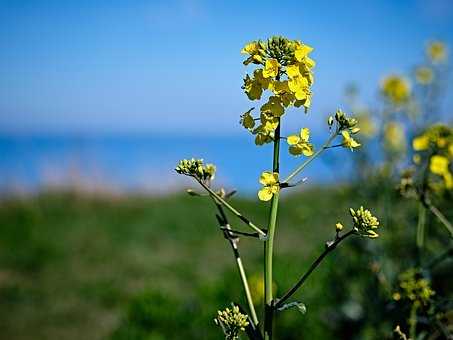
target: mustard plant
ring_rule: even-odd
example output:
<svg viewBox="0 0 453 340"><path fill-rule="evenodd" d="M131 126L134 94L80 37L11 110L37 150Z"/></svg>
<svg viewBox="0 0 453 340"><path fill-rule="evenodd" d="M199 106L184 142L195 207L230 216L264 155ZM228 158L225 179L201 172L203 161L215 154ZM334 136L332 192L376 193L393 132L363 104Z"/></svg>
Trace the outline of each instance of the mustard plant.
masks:
<svg viewBox="0 0 453 340"><path fill-rule="evenodd" d="M247 313L239 304L233 304L232 308L219 312L215 322L221 327L227 339L237 339L241 330L245 331L250 339L272 339L274 315L294 307L304 312L306 307L298 301L289 301L322 262L325 257L343 241L353 235L369 238L378 238L379 221L369 210L362 207L350 209L351 219L350 223L340 222L332 227L333 239L326 242L324 251L315 259L311 265L281 297L274 296L273 260L275 235L278 228L278 212L281 192L286 189L300 185L305 181L299 177L306 167L327 150L342 147L352 151L361 145L355 137L360 130L357 119L350 117L341 110L328 117L326 129L331 131L324 144L316 148L311 142L310 130L306 127L289 127L294 133L284 137L282 128L285 116L290 108L301 108L306 114L311 106L314 62L310 55L313 48L300 41L277 36L264 41L258 40L248 43L241 51L246 57L243 63L253 69L245 76L242 88L250 101L262 101L258 111L253 106L240 116L240 124L252 135L257 146L271 145L273 150L272 167L263 171L259 179L262 186L258 193L259 201L270 203L267 227L259 226L232 205L228 200L235 192L226 192L223 188L215 189L212 185L216 169L214 165L205 163L199 159L182 160L175 169L178 173L193 178L207 193L214 203L217 210L216 215L220 230L232 249L243 287L248 307ZM263 263L264 279L264 316L260 319L256 312L245 269L240 255L238 243L240 237L251 237L263 243L264 251ZM295 157L302 158L300 165L284 177L280 170L280 159L283 143L287 144L288 152ZM230 223L227 211L231 213L251 231L242 230ZM189 193L194 196L204 196L190 189ZM339 143L333 143L340 137Z"/></svg>

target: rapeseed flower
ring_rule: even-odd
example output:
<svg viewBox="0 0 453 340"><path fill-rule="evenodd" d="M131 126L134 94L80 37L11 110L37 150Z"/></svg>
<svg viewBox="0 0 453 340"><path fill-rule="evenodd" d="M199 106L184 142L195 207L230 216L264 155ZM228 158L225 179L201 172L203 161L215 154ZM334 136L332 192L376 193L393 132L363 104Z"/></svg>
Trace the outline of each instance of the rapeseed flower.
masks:
<svg viewBox="0 0 453 340"><path fill-rule="evenodd" d="M293 155L297 156L302 155L309 156L313 155L313 145L309 141L310 132L308 128L301 128L299 135L291 135L287 137L287 142L290 146L289 147L289 152Z"/></svg>
<svg viewBox="0 0 453 340"><path fill-rule="evenodd" d="M436 64L436 63L440 63L445 61L447 57L447 49L444 43L440 41L432 41L427 47L426 53L431 61Z"/></svg>
<svg viewBox="0 0 453 340"><path fill-rule="evenodd" d="M263 185L263 188L258 192L258 196L260 200L265 201L269 201L272 197L272 196L278 192L280 188L279 181L279 174L276 172L270 172L266 171L261 174L259 182Z"/></svg>

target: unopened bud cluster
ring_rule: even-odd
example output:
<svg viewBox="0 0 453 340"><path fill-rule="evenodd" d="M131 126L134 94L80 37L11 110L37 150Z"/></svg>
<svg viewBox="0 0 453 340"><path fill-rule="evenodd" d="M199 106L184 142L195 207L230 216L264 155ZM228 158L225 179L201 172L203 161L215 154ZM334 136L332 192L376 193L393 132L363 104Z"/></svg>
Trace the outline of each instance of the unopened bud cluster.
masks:
<svg viewBox="0 0 453 340"><path fill-rule="evenodd" d="M222 311L218 311L218 315L214 320L217 325L221 326L223 330L225 335L225 339L232 340L239 339L238 335L240 331L245 331L245 327L249 325L247 318L247 316L243 314L239 311L239 307L235 306L232 309L228 308Z"/></svg>
<svg viewBox="0 0 453 340"><path fill-rule="evenodd" d="M204 164L202 159L197 159L191 158L193 159L187 160L188 159L181 160L174 170L178 173L189 176L192 176L204 181L214 179L216 169L215 165L211 164Z"/></svg>
<svg viewBox="0 0 453 340"><path fill-rule="evenodd" d="M378 228L379 224L377 217L373 216L369 210L365 209L361 206L358 210L354 211L351 207L350 209L350 213L353 219L354 228L359 235L366 237L375 238L379 236L374 230Z"/></svg>

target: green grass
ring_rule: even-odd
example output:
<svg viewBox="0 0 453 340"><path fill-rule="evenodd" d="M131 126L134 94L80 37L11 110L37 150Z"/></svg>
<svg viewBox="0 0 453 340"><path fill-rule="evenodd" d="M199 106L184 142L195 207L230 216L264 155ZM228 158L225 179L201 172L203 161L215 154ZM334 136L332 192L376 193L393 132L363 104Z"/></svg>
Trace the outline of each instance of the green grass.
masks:
<svg viewBox="0 0 453 340"><path fill-rule="evenodd" d="M244 303L239 279L230 250L216 224L213 204L206 199L179 195L157 198L140 196L120 197L91 196L72 193L46 193L30 198L4 200L0 204L0 339L19 339L219 339L221 334L212 321L217 309L226 307L232 300ZM392 198L392 218L387 210L389 203L378 194L356 188L311 188L301 193L285 194L282 202L276 240L275 275L278 295L283 293L322 250L324 242L333 237L335 221L349 221L348 207L358 207L363 200L383 221L382 240L351 239L345 242L308 281L297 297L307 305L308 314L302 315L293 309L278 316L276 333L279 339L320 339L333 338L340 333L346 337L352 325L360 326L358 333L368 331L363 319L368 307L365 302L374 292L365 291L375 280L369 264L378 259L379 249L386 245L387 256L401 259L398 267L410 262L411 245L413 230L406 229L416 218L411 204ZM249 277L261 272L262 242L241 238L240 247ZM265 225L268 205L249 200L233 200L234 204L259 225Z"/></svg>

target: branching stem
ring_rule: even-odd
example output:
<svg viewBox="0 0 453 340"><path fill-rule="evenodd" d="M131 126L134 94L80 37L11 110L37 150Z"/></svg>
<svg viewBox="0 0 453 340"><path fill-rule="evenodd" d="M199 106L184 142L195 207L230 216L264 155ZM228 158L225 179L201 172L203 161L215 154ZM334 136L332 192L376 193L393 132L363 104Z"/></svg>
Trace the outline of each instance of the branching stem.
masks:
<svg viewBox="0 0 453 340"><path fill-rule="evenodd" d="M316 158L320 155L327 149L329 148L331 143L335 138L338 134L338 130L336 129L320 149L311 156L291 173L282 183L286 183L288 182L296 176L307 166Z"/></svg>
<svg viewBox="0 0 453 340"><path fill-rule="evenodd" d="M327 255L336 248L337 245L351 235L355 234L354 229L341 236L338 236L335 240L330 243L326 244L326 247L322 254L313 262L309 268L301 277L277 302L274 307L276 309L280 307L299 289L312 273L320 264Z"/></svg>
<svg viewBox="0 0 453 340"><path fill-rule="evenodd" d="M266 237L266 233L254 224L226 201L208 186L200 180L196 178L196 179L201 186L210 193L210 195L224 206L229 210L242 221L247 225L257 232L261 237L265 239Z"/></svg>

